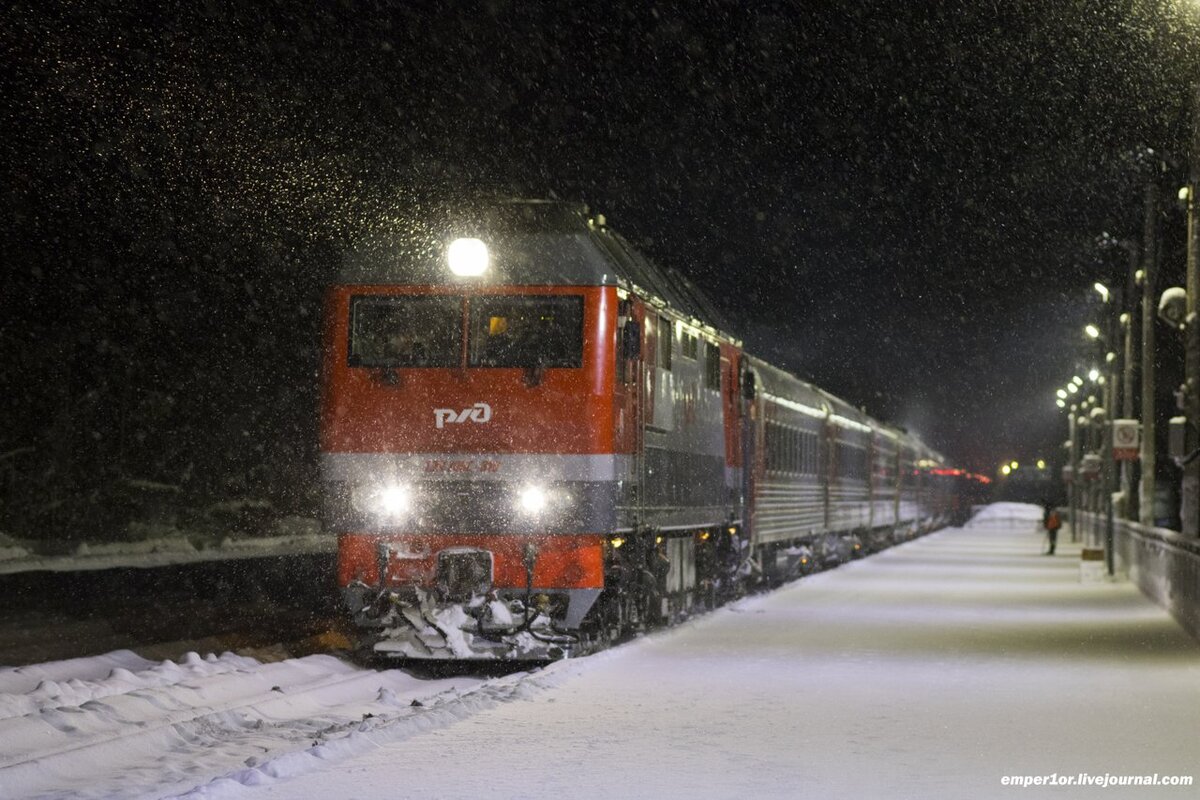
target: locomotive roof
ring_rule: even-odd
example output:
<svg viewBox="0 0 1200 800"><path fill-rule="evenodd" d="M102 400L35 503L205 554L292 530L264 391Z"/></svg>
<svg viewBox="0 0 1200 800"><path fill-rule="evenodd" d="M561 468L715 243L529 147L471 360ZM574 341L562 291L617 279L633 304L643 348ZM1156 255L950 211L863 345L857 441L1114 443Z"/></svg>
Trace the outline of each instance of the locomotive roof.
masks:
<svg viewBox="0 0 1200 800"><path fill-rule="evenodd" d="M584 205L559 201L504 200L468 206L444 206L398 220L391 229L363 240L345 256L337 279L342 284L366 284L434 285L469 280L471 285L543 285L588 286L619 285L640 290L680 314L723 331L730 329L720 312L697 287L677 271L654 264L620 235L605 227L602 217L591 218ZM449 242L460 237L480 238L487 244L491 258L489 273L481 278L459 279L447 272L444 253Z"/></svg>

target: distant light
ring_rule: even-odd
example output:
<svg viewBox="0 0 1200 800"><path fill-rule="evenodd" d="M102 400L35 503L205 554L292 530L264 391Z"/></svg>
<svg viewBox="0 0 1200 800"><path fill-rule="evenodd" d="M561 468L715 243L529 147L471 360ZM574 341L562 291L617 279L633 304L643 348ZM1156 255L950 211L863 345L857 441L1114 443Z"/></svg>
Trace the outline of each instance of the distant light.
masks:
<svg viewBox="0 0 1200 800"><path fill-rule="evenodd" d="M1088 377L1092 382L1096 382L1100 375L1099 369L1093 368L1088 372Z"/></svg>
<svg viewBox="0 0 1200 800"><path fill-rule="evenodd" d="M1064 408L1066 405L1065 400L1061 399L1056 399L1056 403L1059 408Z"/></svg>
<svg viewBox="0 0 1200 800"><path fill-rule="evenodd" d="M1001 467L1001 473L1006 476L1010 474L1011 470L1009 465L1006 464Z"/></svg>
<svg viewBox="0 0 1200 800"><path fill-rule="evenodd" d="M1014 461L1010 462L1009 467L1010 465L1011 470L1015 471L1019 468L1019 464L1018 462L1014 460Z"/></svg>
<svg viewBox="0 0 1200 800"><path fill-rule="evenodd" d="M1037 464L1037 468L1040 470L1044 470L1046 467L1046 462L1042 459L1038 459Z"/></svg>
<svg viewBox="0 0 1200 800"><path fill-rule="evenodd" d="M1076 385L1081 386L1084 382L1082 378L1076 375L1072 377L1072 384Z"/></svg>
<svg viewBox="0 0 1200 800"><path fill-rule="evenodd" d="M1116 352L1108 352L1105 357L1106 363L1113 363L1116 359Z"/></svg>
<svg viewBox="0 0 1200 800"><path fill-rule="evenodd" d="M1101 295L1103 302L1108 303L1110 296L1110 292L1107 286L1097 281L1094 285L1095 290Z"/></svg>
<svg viewBox="0 0 1200 800"><path fill-rule="evenodd" d="M1088 337L1094 339L1098 339L1101 333L1098 327L1092 324L1086 325L1084 330Z"/></svg>
<svg viewBox="0 0 1200 800"><path fill-rule="evenodd" d="M489 253L486 244L478 238L460 238L452 241L447 250L447 259L450 270L456 275L467 277L475 277L481 275L489 268Z"/></svg>
<svg viewBox="0 0 1200 800"><path fill-rule="evenodd" d="M1131 320L1131 315L1127 312L1123 312L1120 316L1119 320L1122 325L1128 325Z"/></svg>
<svg viewBox="0 0 1200 800"><path fill-rule="evenodd" d="M1190 199L1190 187L1186 185L1180 188L1178 192L1178 199L1181 201L1186 201Z"/></svg>
<svg viewBox="0 0 1200 800"><path fill-rule="evenodd" d="M1063 389L1058 389L1055 395L1060 399L1066 400L1067 395L1067 391Z"/></svg>
<svg viewBox="0 0 1200 800"><path fill-rule="evenodd" d="M1071 394L1074 394L1078 392L1078 386L1073 382L1067 386L1068 389Z"/></svg>
<svg viewBox="0 0 1200 800"><path fill-rule="evenodd" d="M1135 282L1140 285L1144 281L1145 273L1143 269L1138 269L1135 273Z"/></svg>

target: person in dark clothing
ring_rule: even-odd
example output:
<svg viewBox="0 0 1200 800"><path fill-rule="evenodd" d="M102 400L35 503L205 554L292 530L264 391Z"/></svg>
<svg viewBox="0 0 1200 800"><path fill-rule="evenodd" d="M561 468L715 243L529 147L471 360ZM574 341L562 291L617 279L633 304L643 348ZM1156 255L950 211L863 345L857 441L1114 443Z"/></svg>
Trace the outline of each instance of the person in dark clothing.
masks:
<svg viewBox="0 0 1200 800"><path fill-rule="evenodd" d="M1057 535L1061 525L1061 519L1059 513L1049 502L1044 505L1043 522L1043 526L1047 532L1048 546L1048 550L1044 555L1055 555Z"/></svg>

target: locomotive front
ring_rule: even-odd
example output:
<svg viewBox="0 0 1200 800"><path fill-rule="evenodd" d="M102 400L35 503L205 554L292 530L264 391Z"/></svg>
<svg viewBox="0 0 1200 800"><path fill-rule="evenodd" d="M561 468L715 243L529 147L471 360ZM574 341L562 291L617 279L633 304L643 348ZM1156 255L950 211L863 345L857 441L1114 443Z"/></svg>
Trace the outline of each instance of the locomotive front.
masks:
<svg viewBox="0 0 1200 800"><path fill-rule="evenodd" d="M338 579L345 602L375 652L410 658L557 658L579 649L581 625L603 588L606 534L613 529L617 489L630 465L615 448L613 390L618 297L610 264L592 237L581 209L556 203L507 203L466 214L448 214L419 231L373 241L348 258L326 301L321 438L326 530L338 536Z"/></svg>

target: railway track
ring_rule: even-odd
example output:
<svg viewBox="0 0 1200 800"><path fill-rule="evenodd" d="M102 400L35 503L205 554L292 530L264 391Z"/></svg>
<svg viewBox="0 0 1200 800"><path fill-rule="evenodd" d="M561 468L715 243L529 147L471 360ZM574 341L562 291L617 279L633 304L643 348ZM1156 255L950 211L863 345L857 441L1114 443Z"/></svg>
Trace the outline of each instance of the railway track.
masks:
<svg viewBox="0 0 1200 800"><path fill-rule="evenodd" d="M253 781L280 771L288 758L320 758L324 748L347 749L358 734L389 728L456 701L487 683L481 676L422 678L400 670L371 670L326 654L269 662L227 652L221 655L189 653L176 660L153 661L127 650L104 655L0 670L0 782L6 797L156 797L188 792L216 780ZM433 718L418 728L435 726Z"/></svg>

